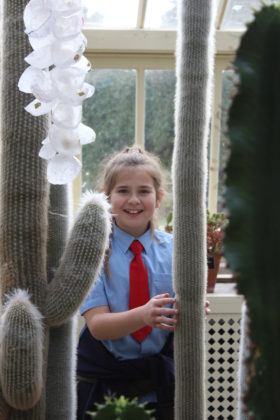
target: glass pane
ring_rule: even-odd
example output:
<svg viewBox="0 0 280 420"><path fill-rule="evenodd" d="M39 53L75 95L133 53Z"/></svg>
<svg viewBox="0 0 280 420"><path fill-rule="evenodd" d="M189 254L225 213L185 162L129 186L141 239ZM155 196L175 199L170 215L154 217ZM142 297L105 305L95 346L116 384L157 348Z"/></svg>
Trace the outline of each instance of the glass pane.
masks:
<svg viewBox="0 0 280 420"><path fill-rule="evenodd" d="M222 102L221 113L220 146L219 180L218 199L217 207L219 212L224 211L224 200L223 198L225 190L225 175L224 170L226 166L229 156L230 151L229 146L229 140L227 134L227 125L228 113L234 96L236 92L236 86L238 81L238 77L233 70L227 70L223 71L222 80Z"/></svg>
<svg viewBox="0 0 280 420"><path fill-rule="evenodd" d="M170 172L171 168L173 148L174 138L174 106L175 84L175 75L174 71L155 70L145 72L146 95L145 114L145 149L159 157L165 170L166 186L165 185L166 193L164 199L159 211L158 224L160 228L164 228L166 221L167 214L172 210L172 199L171 176Z"/></svg>
<svg viewBox="0 0 280 420"><path fill-rule="evenodd" d="M85 20L86 24L92 25L93 27L100 28L135 28L136 26L138 9L138 0L84 0Z"/></svg>
<svg viewBox="0 0 280 420"><path fill-rule="evenodd" d="M145 28L150 28L157 29L161 28L176 29L177 25L177 0L149 0L147 4L146 16L145 21Z"/></svg>
<svg viewBox="0 0 280 420"><path fill-rule="evenodd" d="M240 30L245 29L247 23L249 23L253 18L254 10L260 9L263 3L270 5L273 4L280 4L280 0L228 0L228 2L222 24L222 29L233 30Z"/></svg>
<svg viewBox="0 0 280 420"><path fill-rule="evenodd" d="M134 144L135 128L135 104L136 72L133 70L115 70L97 69L88 74L87 81L95 86L95 94L83 103L83 122L94 129L96 133L96 139L94 143L83 146L82 190L96 189L98 185L98 177L100 173L102 161L114 152L122 150L125 146Z"/></svg>

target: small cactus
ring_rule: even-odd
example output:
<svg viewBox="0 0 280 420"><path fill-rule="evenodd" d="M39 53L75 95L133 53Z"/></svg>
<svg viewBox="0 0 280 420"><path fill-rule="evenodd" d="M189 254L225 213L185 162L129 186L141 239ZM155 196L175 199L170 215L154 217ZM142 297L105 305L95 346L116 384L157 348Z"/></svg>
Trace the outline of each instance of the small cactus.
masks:
<svg viewBox="0 0 280 420"><path fill-rule="evenodd" d="M122 396L118 397L120 398L112 397L114 398L105 397L105 404L96 404L97 408L97 411L93 413L89 412L88 413L93 419L98 420L155 420L155 418L151 416L153 410L145 410L146 403L138 404L137 402L137 398L130 400Z"/></svg>

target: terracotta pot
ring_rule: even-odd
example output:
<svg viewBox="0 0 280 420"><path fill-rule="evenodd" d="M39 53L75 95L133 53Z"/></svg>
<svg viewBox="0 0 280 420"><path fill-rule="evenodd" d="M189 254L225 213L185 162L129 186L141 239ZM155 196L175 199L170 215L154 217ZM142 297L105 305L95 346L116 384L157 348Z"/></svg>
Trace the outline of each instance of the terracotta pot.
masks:
<svg viewBox="0 0 280 420"><path fill-rule="evenodd" d="M219 269L221 257L221 255L215 254L208 254L208 274L207 289L207 293L213 293L215 288L216 280Z"/></svg>

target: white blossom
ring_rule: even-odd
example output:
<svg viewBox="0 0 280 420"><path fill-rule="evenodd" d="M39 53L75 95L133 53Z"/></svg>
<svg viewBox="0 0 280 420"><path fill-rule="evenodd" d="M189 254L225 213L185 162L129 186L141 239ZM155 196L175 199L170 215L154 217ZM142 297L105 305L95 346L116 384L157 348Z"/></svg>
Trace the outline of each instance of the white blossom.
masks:
<svg viewBox="0 0 280 420"><path fill-rule="evenodd" d="M83 55L86 47L87 41L81 31L84 22L82 0L30 0L25 9L24 14L25 31L28 36L33 51L24 59L29 65L22 74L18 83L19 90L25 93L32 94L35 98L24 108L34 116L40 116L50 112L52 123L47 137L43 140L39 156L48 161L47 177L50 183L59 184L67 183L73 180L80 171L81 163L75 156L80 154L82 145L95 141L95 134L93 130L81 123L82 119L82 102L94 94L94 86L84 82L86 75L91 69L90 63Z"/></svg>

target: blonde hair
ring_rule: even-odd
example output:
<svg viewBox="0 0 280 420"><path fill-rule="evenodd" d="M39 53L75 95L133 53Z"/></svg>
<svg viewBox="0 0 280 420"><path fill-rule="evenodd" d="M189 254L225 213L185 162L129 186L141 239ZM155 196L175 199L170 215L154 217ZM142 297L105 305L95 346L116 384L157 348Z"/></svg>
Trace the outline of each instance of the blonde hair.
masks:
<svg viewBox="0 0 280 420"><path fill-rule="evenodd" d="M115 185L117 176L122 169L129 167L135 167L144 166L146 170L152 178L153 180L157 196L164 191L163 186L163 177L161 168L160 161L157 157L146 151L136 146L126 148L122 151L116 154L108 160L105 166L101 183L101 188L108 197L110 197L111 192Z"/></svg>
<svg viewBox="0 0 280 420"><path fill-rule="evenodd" d="M116 183L116 180L118 175L122 169L132 167L143 167L152 178L153 180L156 193L156 197L160 197L164 192L163 183L164 185L163 175L159 158L152 154L136 146L126 148L122 151L117 153L110 158L105 165L102 178L101 179L101 189L110 199L110 194ZM104 266L106 275L110 278L109 259L111 252L111 244L105 255ZM154 220L150 220L150 229L152 234L154 234Z"/></svg>

